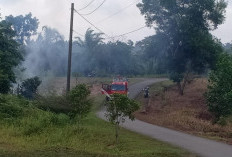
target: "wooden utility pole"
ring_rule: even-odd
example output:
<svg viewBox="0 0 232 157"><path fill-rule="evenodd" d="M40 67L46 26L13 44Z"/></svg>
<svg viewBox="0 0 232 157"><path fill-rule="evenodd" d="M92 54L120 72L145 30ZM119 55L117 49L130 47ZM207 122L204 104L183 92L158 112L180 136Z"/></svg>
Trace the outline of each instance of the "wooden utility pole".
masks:
<svg viewBox="0 0 232 157"><path fill-rule="evenodd" d="M68 64L67 79L67 85L66 92L68 93L70 90L70 85L71 71L71 67L72 51L72 44L73 28L73 21L74 7L74 3L72 3L71 6L71 13L70 28L70 32L69 41L69 45L68 60Z"/></svg>

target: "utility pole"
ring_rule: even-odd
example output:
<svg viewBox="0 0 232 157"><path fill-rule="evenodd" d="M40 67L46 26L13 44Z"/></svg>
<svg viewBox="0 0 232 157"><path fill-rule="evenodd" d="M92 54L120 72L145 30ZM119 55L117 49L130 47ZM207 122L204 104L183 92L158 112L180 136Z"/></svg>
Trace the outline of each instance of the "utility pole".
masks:
<svg viewBox="0 0 232 157"><path fill-rule="evenodd" d="M73 28L73 19L74 7L74 3L72 3L71 6L71 13L70 28L70 32L69 41L69 45L68 60L68 64L67 79L67 85L66 92L67 94L70 90L70 85L71 71L71 67L72 51L72 44Z"/></svg>

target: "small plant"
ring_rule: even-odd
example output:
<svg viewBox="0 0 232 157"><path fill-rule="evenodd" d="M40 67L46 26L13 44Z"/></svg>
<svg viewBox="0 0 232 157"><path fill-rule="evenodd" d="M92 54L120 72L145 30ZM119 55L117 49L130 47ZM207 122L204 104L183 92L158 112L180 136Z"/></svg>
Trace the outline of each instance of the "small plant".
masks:
<svg viewBox="0 0 232 157"><path fill-rule="evenodd" d="M127 117L131 120L134 120L133 112L137 111L139 109L139 105L136 101L129 99L126 95L118 94L113 94L113 95L110 100L106 107L107 107L107 111L106 116L110 122L114 124L115 126L115 131L116 143L118 143L119 131L118 133L119 128L119 124L124 122L126 117Z"/></svg>
<svg viewBox="0 0 232 157"><path fill-rule="evenodd" d="M20 91L21 95L28 99L33 99L35 96L37 92L37 90L39 86L42 82L39 78L40 77L35 76L37 77L30 78L23 81L21 87L20 86Z"/></svg>

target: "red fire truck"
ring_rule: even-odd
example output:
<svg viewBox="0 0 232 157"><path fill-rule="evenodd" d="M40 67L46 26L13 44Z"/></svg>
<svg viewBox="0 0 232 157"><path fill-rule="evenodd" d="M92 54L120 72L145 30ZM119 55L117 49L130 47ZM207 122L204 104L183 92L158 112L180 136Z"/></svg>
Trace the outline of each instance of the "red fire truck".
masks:
<svg viewBox="0 0 232 157"><path fill-rule="evenodd" d="M112 83L110 85L108 84L102 84L102 88L101 90L102 94L105 94L106 95L106 99L109 100L110 96L111 95L115 93L124 94L124 95L128 95L128 82L126 78L125 78L117 77L119 78L114 78Z"/></svg>

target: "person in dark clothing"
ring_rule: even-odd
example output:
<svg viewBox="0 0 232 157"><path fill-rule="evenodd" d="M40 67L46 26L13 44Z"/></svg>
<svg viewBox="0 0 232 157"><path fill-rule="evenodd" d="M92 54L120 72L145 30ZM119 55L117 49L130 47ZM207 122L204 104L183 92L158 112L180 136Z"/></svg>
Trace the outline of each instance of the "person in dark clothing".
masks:
<svg viewBox="0 0 232 157"><path fill-rule="evenodd" d="M149 96L149 87L146 87L144 90L144 98L148 98Z"/></svg>

